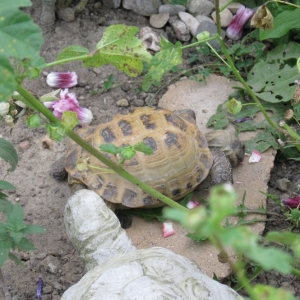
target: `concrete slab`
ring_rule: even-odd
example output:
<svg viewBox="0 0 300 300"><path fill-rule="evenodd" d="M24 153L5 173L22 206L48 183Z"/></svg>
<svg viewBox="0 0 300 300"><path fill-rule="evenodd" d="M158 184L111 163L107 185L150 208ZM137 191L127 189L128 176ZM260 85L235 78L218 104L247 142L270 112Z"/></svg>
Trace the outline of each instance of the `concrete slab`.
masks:
<svg viewBox="0 0 300 300"><path fill-rule="evenodd" d="M132 240L133 244L139 249L157 246L164 247L186 257L197 264L207 275L211 276L215 273L218 278L223 278L229 275L231 271L228 264L219 262L218 257L218 253L209 242L205 242L197 243L186 237L187 231L181 228L178 224L174 224L175 234L166 239L162 237L161 223L155 221L147 222L140 218L134 217L132 227L127 230L127 233ZM196 113L198 127L204 131L210 131L205 126L210 116L215 113L217 106L225 101L233 91L232 87L237 85L237 83L216 75L211 75L205 83L189 80L183 80L171 85L160 101L158 106L172 110L188 108L193 109ZM262 161L252 164L248 163L248 157L245 158L245 163L234 170L234 187L238 194L238 201L241 202L244 192L246 192L246 207L251 208L266 207L266 197L259 191L267 192L268 183L276 152L273 149L263 153ZM261 222L251 226L254 232L261 234L264 229L264 223ZM253 135L253 133L242 133L240 136L241 140L249 140ZM264 216L251 214L247 218L265 218ZM231 252L229 256L234 257L234 253Z"/></svg>

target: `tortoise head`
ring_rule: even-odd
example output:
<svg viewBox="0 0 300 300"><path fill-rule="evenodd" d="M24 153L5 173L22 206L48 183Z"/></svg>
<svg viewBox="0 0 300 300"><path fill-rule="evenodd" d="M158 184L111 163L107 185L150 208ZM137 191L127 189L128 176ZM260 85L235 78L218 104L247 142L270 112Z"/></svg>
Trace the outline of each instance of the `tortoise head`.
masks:
<svg viewBox="0 0 300 300"><path fill-rule="evenodd" d="M236 167L237 166L243 161L245 153L245 146L239 139L236 135L226 130L216 130L205 134L209 147L211 148L213 147L218 148L225 153L226 157L228 158L230 162L232 167Z"/></svg>

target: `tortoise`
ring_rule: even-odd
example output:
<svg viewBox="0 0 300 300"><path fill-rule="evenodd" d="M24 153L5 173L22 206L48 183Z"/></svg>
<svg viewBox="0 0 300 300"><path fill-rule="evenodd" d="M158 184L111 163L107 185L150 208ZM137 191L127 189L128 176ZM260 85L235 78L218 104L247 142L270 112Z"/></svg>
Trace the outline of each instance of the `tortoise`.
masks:
<svg viewBox="0 0 300 300"><path fill-rule="evenodd" d="M153 154L149 155L139 152L130 160L124 162L123 168L134 176L165 195L176 201L182 198L191 192L207 178L209 185L213 185L232 181L232 174L231 165L235 166L244 159L244 148L239 139L227 131L214 131L206 136L197 128L195 113L191 110L170 111L165 109L146 107L140 107L127 114L120 114L113 117L111 121L95 126L80 128L77 132L80 136L96 148L105 143L111 143L117 146L132 145L142 141L153 149ZM68 173L68 180L70 184L80 182L100 195L104 200L116 204L117 208L159 207L164 204L135 185L110 170L103 164L74 142L71 141L65 159L65 168ZM78 169L78 159L87 159L90 166L97 166L97 168ZM116 162L115 155L104 153L108 158ZM212 146L208 147L208 140Z"/></svg>

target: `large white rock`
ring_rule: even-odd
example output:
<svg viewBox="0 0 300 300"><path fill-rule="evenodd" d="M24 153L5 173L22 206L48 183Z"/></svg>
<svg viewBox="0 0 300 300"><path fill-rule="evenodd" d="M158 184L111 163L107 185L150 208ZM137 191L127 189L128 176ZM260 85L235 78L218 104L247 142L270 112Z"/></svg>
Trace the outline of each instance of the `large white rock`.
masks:
<svg viewBox="0 0 300 300"><path fill-rule="evenodd" d="M90 270L78 283L70 287L63 295L61 300L104 300L125 299L130 300L134 299L149 300L155 299L220 300L230 300L241 299L237 293L227 286L221 284L204 274L201 269L184 257L164 248L156 247L147 249L137 250L133 247L124 230L121 229L119 221L113 212L107 208L103 200L95 192L87 190L80 190L69 198L65 211L65 222L68 236Z"/></svg>

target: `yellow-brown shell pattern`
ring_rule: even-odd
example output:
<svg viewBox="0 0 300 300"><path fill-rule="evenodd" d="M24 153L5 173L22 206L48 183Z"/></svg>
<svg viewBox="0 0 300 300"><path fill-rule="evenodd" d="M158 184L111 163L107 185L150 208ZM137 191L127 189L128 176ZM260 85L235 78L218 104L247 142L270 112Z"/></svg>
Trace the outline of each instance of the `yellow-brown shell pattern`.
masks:
<svg viewBox="0 0 300 300"><path fill-rule="evenodd" d="M142 141L153 149L152 156L137 152L134 158L125 162L123 166L125 170L163 194L175 200L180 199L195 189L207 176L213 163L213 159L205 138L196 125L184 120L175 113L164 109L157 109L146 107L141 107L126 115L117 115L109 122L85 129L83 128L78 131L79 135L96 148L105 143L111 143L117 146L132 145ZM129 182L113 172L107 171L107 167L76 144L71 142L66 158L65 168L69 174L69 183L77 181L84 183L87 187L96 192L105 200L128 207L147 207L160 206L161 202L144 192L137 186ZM79 158L88 158L90 166L97 166L97 169L90 168L84 171L79 171L76 165ZM112 161L116 161L114 155L106 154Z"/></svg>

